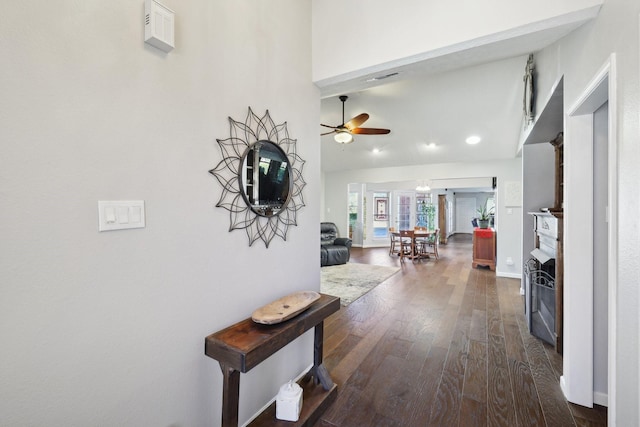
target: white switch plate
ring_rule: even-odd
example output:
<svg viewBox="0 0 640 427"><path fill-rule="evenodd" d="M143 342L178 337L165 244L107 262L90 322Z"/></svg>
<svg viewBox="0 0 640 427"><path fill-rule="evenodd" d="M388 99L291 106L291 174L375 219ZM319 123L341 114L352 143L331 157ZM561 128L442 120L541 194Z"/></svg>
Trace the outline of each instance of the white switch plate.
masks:
<svg viewBox="0 0 640 427"><path fill-rule="evenodd" d="M108 231L124 229L141 228L145 228L145 209L143 200L131 200L127 201L98 201L99 221L99 231Z"/></svg>

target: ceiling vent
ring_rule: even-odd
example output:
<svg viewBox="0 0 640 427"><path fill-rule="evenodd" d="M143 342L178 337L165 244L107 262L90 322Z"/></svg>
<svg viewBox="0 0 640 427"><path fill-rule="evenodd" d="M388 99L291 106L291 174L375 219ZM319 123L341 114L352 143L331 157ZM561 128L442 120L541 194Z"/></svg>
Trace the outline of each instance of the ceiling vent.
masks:
<svg viewBox="0 0 640 427"><path fill-rule="evenodd" d="M399 74L398 72L394 72L389 74L383 75L378 76L367 79L366 82L374 82L382 80L395 76Z"/></svg>

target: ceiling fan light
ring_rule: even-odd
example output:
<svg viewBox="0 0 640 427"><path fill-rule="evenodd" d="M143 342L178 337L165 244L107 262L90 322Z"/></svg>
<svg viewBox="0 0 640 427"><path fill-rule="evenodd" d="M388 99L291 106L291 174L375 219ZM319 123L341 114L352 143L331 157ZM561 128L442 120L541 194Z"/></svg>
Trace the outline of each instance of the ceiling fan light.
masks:
<svg viewBox="0 0 640 427"><path fill-rule="evenodd" d="M335 134L334 139L337 142L341 144L348 144L352 142L353 142L353 135L348 132L344 131L340 131Z"/></svg>

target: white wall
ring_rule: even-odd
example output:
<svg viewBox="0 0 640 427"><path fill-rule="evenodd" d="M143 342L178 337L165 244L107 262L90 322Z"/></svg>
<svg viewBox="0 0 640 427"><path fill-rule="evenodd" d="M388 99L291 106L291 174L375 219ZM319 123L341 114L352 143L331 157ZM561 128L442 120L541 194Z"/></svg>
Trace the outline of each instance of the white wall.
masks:
<svg viewBox="0 0 640 427"><path fill-rule="evenodd" d="M319 288L318 236L320 179L318 126L319 92L311 82L311 2L298 0L213 2L201 0L162 1L176 12L176 47L169 55L143 44L143 1L116 0L111 2L26 0L4 3L0 19L0 145L0 291L0 426L211 426L220 424L222 377L218 363L204 355L204 336L249 316L255 308L294 290ZM285 241L277 237L267 249L259 242L250 247L243 231L228 232L229 212L215 206L222 190L209 171L222 159L215 139L229 137L228 116L244 121L249 106L262 115L268 108L276 124L287 122L290 136L298 139L298 154L304 159L305 203ZM307 335L241 378L240 420L245 420L277 393L278 386L312 363L312 337ZM97 229L97 200L144 199L147 211L145 229L99 233Z"/></svg>
<svg viewBox="0 0 640 427"><path fill-rule="evenodd" d="M523 227L522 250L522 258L524 262L531 257L530 252L535 248L534 229L534 220L530 212L538 212L542 208L553 207L555 200L555 154L554 147L549 143L525 144L522 149L523 173L523 198L522 221ZM521 285L521 293L525 290L524 276Z"/></svg>
<svg viewBox="0 0 640 427"><path fill-rule="evenodd" d="M453 0L445 3L416 0L406 0L389 8L389 2L384 0L313 0L313 80L318 81L394 61L401 63L411 62L411 57L431 57L480 45L490 40L500 40L508 36L518 36L545 27L545 21L555 19L566 23L564 16L603 3L603 0L544 0L536 2L534 6L524 1L495 0L476 2Z"/></svg>
<svg viewBox="0 0 640 427"><path fill-rule="evenodd" d="M606 215L608 204L608 105L603 105L594 114L594 149L593 234L594 245L593 258L593 266L594 344L594 392L606 397L608 390L608 345L608 244L608 227Z"/></svg>
<svg viewBox="0 0 640 427"><path fill-rule="evenodd" d="M506 182L519 182L521 178L521 158L511 160L487 162L444 164L372 169L326 173L324 177L325 181L324 201L325 209L323 216L326 221L335 222L340 229L346 229L347 221L347 205L346 190L350 183L368 183L400 181L411 181L416 182L427 177L433 180L463 178L497 177L498 185L496 199L496 220L499 225L497 244L497 262L496 271L498 275L519 278L522 270L521 245L522 230L521 225L521 207L510 207L512 213L508 215L503 196ZM514 265L507 265L506 260L509 256L514 261Z"/></svg>
<svg viewBox="0 0 640 427"><path fill-rule="evenodd" d="M614 384L614 401L609 401L610 407L614 404L616 420L611 420L622 426L640 425L640 371L638 362L640 353L639 300L638 276L640 278L640 261L637 254L640 243L640 228L637 217L640 210L640 194L637 187L640 182L640 171L637 166L640 161L640 128L638 120L640 115L639 62L639 25L640 3L634 0L608 0L597 19L559 42L536 54L536 68L538 77L538 94L549 94L554 81L564 74L564 103L566 112L575 104L587 85L612 54L616 53L616 103L608 107L617 110L617 149L618 226L617 241L618 264L615 268L617 279L616 317L614 321L616 348L616 375L608 380ZM584 230L584 225L579 225L584 213L567 210L565 214L565 223L574 222L576 230ZM584 183L566 181L565 206L570 205L575 201L570 188L578 188ZM565 280L565 290L570 287L579 294L581 284ZM580 141L573 141L568 131L565 135L565 145L579 147ZM573 162L572 167L576 169L592 166ZM571 154L567 158L565 147L565 165L572 163ZM573 377L579 380L579 373ZM571 246L567 241L566 250Z"/></svg>

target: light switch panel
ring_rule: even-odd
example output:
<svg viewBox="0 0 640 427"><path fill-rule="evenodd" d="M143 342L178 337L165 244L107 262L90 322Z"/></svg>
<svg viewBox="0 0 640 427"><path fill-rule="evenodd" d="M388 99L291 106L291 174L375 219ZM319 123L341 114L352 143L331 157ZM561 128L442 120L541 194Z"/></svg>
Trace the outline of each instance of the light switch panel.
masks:
<svg viewBox="0 0 640 427"><path fill-rule="evenodd" d="M145 209L143 200L131 200L127 201L98 201L99 219L99 231L108 231L124 229L141 228L145 228Z"/></svg>
<svg viewBox="0 0 640 427"><path fill-rule="evenodd" d="M112 206L106 206L104 209L105 220L107 224L112 224L116 222L116 212L114 207Z"/></svg>

